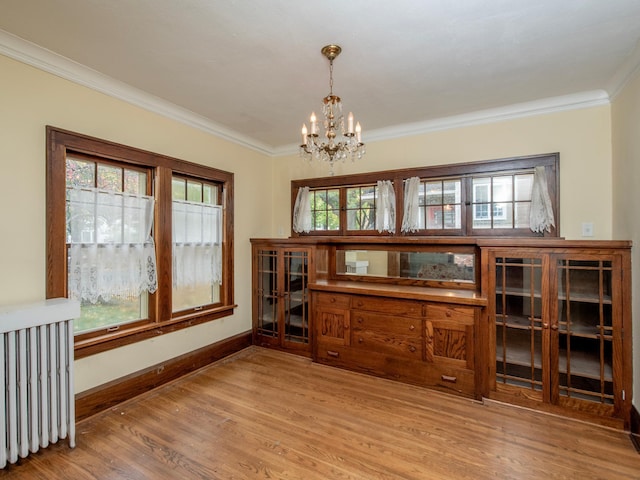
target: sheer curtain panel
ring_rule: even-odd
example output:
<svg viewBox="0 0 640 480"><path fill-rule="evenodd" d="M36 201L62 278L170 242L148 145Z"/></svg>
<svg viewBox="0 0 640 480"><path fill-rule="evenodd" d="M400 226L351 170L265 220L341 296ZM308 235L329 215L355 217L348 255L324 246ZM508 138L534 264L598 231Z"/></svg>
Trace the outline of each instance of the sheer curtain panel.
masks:
<svg viewBox="0 0 640 480"><path fill-rule="evenodd" d="M191 287L221 284L222 280L222 206L194 202L173 200L173 287Z"/></svg>
<svg viewBox="0 0 640 480"><path fill-rule="evenodd" d="M298 191L294 206L293 219L293 230L297 233L308 233L311 229L312 225L311 210L311 195L309 187L301 187Z"/></svg>
<svg viewBox="0 0 640 480"><path fill-rule="evenodd" d="M157 288L155 245L151 235L154 215L154 198L149 196L119 193L89 188L67 188L67 241L69 245L69 276L68 281L69 297L94 303L100 299L107 302L113 297L135 297L146 291L153 293Z"/></svg>
<svg viewBox="0 0 640 480"><path fill-rule="evenodd" d="M395 233L396 213L395 215L396 205L395 192L392 181L387 180L377 181L378 192L376 210L376 227L379 233L386 231L391 233Z"/></svg>
<svg viewBox="0 0 640 480"><path fill-rule="evenodd" d="M554 217L551 199L548 191L548 187L546 179L546 175L544 166L536 166L534 172L534 176L531 199L530 220L530 227L533 232L542 233L545 231L549 232L551 226L555 227Z"/></svg>
<svg viewBox="0 0 640 480"><path fill-rule="evenodd" d="M404 208L403 219L401 229L402 232L416 232L419 228L419 201L420 177L412 177L406 180L405 179L404 192Z"/></svg>

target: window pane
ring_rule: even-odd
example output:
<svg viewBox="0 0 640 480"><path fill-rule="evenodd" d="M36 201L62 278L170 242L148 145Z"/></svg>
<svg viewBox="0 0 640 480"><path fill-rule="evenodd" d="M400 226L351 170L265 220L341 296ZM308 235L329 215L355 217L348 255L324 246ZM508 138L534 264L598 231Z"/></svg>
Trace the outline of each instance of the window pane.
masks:
<svg viewBox="0 0 640 480"><path fill-rule="evenodd" d="M186 200L186 181L183 179L173 177L172 182L172 200Z"/></svg>
<svg viewBox="0 0 640 480"><path fill-rule="evenodd" d="M493 209L493 228L513 228L513 220L512 216L513 212L513 203L495 203Z"/></svg>
<svg viewBox="0 0 640 480"><path fill-rule="evenodd" d="M123 176L123 168L115 167L108 165L104 165L98 164L97 173L97 188L117 192L122 192Z"/></svg>
<svg viewBox="0 0 640 480"><path fill-rule="evenodd" d="M330 190L324 189L319 190L311 190L312 199L311 200L312 229L320 231L333 230L339 230L340 226L339 217L339 190L335 189Z"/></svg>
<svg viewBox="0 0 640 480"><path fill-rule="evenodd" d="M489 194L489 189L491 182L491 178L474 178L472 183L473 187L473 203L482 203L490 201Z"/></svg>
<svg viewBox="0 0 640 480"><path fill-rule="evenodd" d="M457 205L445 205L444 210L444 228L451 229L461 229L461 205L459 204Z"/></svg>
<svg viewBox="0 0 640 480"><path fill-rule="evenodd" d="M91 188L95 187L95 163L93 162L79 160L69 157L66 161L66 182L67 186L82 187L87 187Z"/></svg>
<svg viewBox="0 0 640 480"><path fill-rule="evenodd" d="M375 198L376 186L367 186L347 188L347 230L371 230L375 229Z"/></svg>
<svg viewBox="0 0 640 480"><path fill-rule="evenodd" d="M209 185L204 183L203 188L203 203L212 205L217 204L218 191L216 186Z"/></svg>
<svg viewBox="0 0 640 480"><path fill-rule="evenodd" d="M447 181L443 182L443 204L461 204L461 180L456 180L454 181Z"/></svg>
<svg viewBox="0 0 640 480"><path fill-rule="evenodd" d="M525 174L521 175L515 175L515 201L530 201L531 197L533 181L533 174Z"/></svg>
<svg viewBox="0 0 640 480"><path fill-rule="evenodd" d="M504 202L512 200L512 186L513 176L502 176L500 177L493 177L493 196L491 200L494 202Z"/></svg>
<svg viewBox="0 0 640 480"><path fill-rule="evenodd" d="M81 301L81 313L80 318L74 320L74 334L86 333L128 323L148 317L147 304L148 306L148 295L145 291L140 297L112 298L107 302L100 299L94 304L88 301Z"/></svg>
<svg viewBox="0 0 640 480"><path fill-rule="evenodd" d="M442 205L442 182L438 181L439 182L428 182L425 184L426 196L426 205Z"/></svg>
<svg viewBox="0 0 640 480"><path fill-rule="evenodd" d="M125 169L124 172L124 192L132 194L145 194L146 190L146 184L147 178L146 173L133 170Z"/></svg>
<svg viewBox="0 0 640 480"><path fill-rule="evenodd" d="M442 206L437 206L435 207L427 207L426 212L427 223L426 228L429 229L443 229L443 223Z"/></svg>
<svg viewBox="0 0 640 480"><path fill-rule="evenodd" d="M202 202L202 183L198 182L188 181L187 184L187 200L195 202Z"/></svg>
<svg viewBox="0 0 640 480"><path fill-rule="evenodd" d="M519 202L515 204L515 213L514 224L515 228L530 228L530 210L531 206L530 202Z"/></svg>

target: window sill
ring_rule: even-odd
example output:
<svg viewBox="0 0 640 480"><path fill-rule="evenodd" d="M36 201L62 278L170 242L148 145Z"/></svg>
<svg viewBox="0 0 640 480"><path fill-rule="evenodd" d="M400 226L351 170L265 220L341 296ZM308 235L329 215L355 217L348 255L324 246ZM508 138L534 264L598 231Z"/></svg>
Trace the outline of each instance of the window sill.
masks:
<svg viewBox="0 0 640 480"><path fill-rule="evenodd" d="M76 341L74 351L75 359L78 359L162 335L211 321L228 316L232 314L237 305L233 304L188 314L159 323L151 323L144 325L122 330L80 341Z"/></svg>

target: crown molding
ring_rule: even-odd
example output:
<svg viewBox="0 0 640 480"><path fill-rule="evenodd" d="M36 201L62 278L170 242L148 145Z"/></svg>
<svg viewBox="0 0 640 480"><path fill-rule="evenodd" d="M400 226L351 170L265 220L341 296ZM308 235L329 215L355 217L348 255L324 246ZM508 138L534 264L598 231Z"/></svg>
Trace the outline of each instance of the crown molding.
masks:
<svg viewBox="0 0 640 480"><path fill-rule="evenodd" d="M272 147L256 140L220 125L202 116L117 80L0 29L0 53L26 64L142 108L271 157L277 157L297 154L299 147L296 143L279 147ZM438 131L491 123L532 116L609 104L610 96L604 89L585 92L521 103L459 115L368 131L366 137L367 143L423 134ZM637 47L633 55L612 81L618 78L616 94L639 68L640 47Z"/></svg>
<svg viewBox="0 0 640 480"><path fill-rule="evenodd" d="M6 56L36 68L144 109L237 144L270 156L274 155L271 147L216 123L198 114L105 75L99 72L5 31L0 29L0 53Z"/></svg>
<svg viewBox="0 0 640 480"><path fill-rule="evenodd" d="M634 48L628 56L625 61L612 77L608 83L607 87L607 91L610 92L610 96L613 101L624 88L630 80L640 73L640 39Z"/></svg>
<svg viewBox="0 0 640 480"><path fill-rule="evenodd" d="M546 114L592 107L610 104L610 98L606 91L602 90L590 91L538 100L529 102L514 104L502 107L482 110L465 114L440 118L426 121L400 125L366 132L366 139L367 143L423 134L432 132L459 128L504 121ZM291 144L274 150L274 156L292 155L298 152L299 146Z"/></svg>

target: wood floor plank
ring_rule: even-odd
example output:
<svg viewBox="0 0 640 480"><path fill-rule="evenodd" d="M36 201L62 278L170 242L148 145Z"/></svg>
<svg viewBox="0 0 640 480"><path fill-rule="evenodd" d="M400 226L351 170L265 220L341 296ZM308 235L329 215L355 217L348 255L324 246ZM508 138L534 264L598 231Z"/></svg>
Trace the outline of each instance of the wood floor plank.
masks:
<svg viewBox="0 0 640 480"><path fill-rule="evenodd" d="M0 478L23 479L298 479L311 480L538 479L640 479L640 457L625 432L493 402L482 403L417 387L312 363L309 359L252 346L240 353L77 424L77 448L71 449L63 442L32 455L0 471Z"/></svg>

